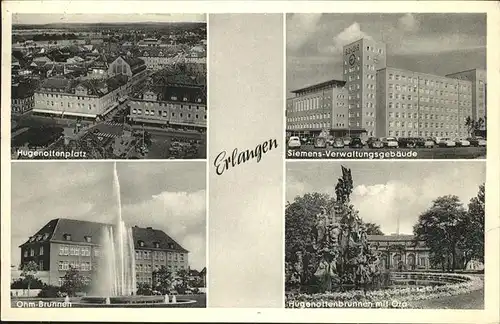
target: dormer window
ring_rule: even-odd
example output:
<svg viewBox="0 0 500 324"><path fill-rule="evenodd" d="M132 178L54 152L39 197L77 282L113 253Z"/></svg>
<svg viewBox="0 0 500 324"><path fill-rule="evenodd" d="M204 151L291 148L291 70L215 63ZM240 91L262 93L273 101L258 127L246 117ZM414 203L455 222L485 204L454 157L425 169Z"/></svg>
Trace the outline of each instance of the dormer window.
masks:
<svg viewBox="0 0 500 324"><path fill-rule="evenodd" d="M168 246L170 249L173 249L174 247L173 243L169 243Z"/></svg>
<svg viewBox="0 0 500 324"><path fill-rule="evenodd" d="M159 242L154 242L154 247L156 248L160 248L160 246Z"/></svg>
<svg viewBox="0 0 500 324"><path fill-rule="evenodd" d="M34 235L33 237L32 235L29 239L29 242L33 242L35 239Z"/></svg>
<svg viewBox="0 0 500 324"><path fill-rule="evenodd" d="M71 234L66 233L66 234L63 235L64 240L69 241L71 241Z"/></svg>
<svg viewBox="0 0 500 324"><path fill-rule="evenodd" d="M144 247L145 243L144 245L144 241L140 240L139 239L138 244L140 247Z"/></svg>
<svg viewBox="0 0 500 324"><path fill-rule="evenodd" d="M85 240L87 243L91 243L92 241L92 237L90 236L85 236Z"/></svg>

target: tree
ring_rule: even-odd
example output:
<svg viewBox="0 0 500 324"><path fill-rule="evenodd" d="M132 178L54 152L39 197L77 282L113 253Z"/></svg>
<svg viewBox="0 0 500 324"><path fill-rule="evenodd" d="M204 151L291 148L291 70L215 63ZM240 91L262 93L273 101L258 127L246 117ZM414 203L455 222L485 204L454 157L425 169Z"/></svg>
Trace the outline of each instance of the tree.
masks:
<svg viewBox="0 0 500 324"><path fill-rule="evenodd" d="M367 222L369 223L364 223L366 230L367 235L385 235L381 230L380 225L373 223Z"/></svg>
<svg viewBox="0 0 500 324"><path fill-rule="evenodd" d="M486 126L486 120L482 118L477 119L479 120L474 120L472 117L468 116L465 121L465 125L468 129L470 136L473 136L475 132L481 129L485 126Z"/></svg>
<svg viewBox="0 0 500 324"><path fill-rule="evenodd" d="M479 188L477 196L471 199L468 205L467 217L465 218L464 231L464 238L460 243L460 247L464 254L464 268L466 268L468 263L473 259L484 262L484 240L485 218L485 186L483 183Z"/></svg>
<svg viewBox="0 0 500 324"><path fill-rule="evenodd" d="M440 262L444 266L445 260L449 271L457 268L457 253L459 244L463 239L465 230L464 226L467 213L465 209L457 196L448 195L440 197L433 201L433 205L426 211L419 216L419 219L413 230L417 240L422 240L429 248L434 262Z"/></svg>
<svg viewBox="0 0 500 324"><path fill-rule="evenodd" d="M21 272L21 276L27 284L28 294L28 296L30 296L30 292L31 284L36 280L35 276L38 270L38 266L34 261L30 261L27 263L23 264L20 268Z"/></svg>
<svg viewBox="0 0 500 324"><path fill-rule="evenodd" d="M186 292L186 291L189 287L189 274L187 270L186 269L182 269L177 272L177 274L175 282L175 288L178 292L182 294Z"/></svg>
<svg viewBox="0 0 500 324"><path fill-rule="evenodd" d="M172 288L173 284L173 273L164 266L162 266L162 267L154 271L153 270L152 280L153 284L152 287L163 295L169 293Z"/></svg>
<svg viewBox="0 0 500 324"><path fill-rule="evenodd" d="M60 290L68 294L68 296L75 296L77 291L79 292L86 288L85 278L76 268L72 267L66 272L63 278L63 283Z"/></svg>

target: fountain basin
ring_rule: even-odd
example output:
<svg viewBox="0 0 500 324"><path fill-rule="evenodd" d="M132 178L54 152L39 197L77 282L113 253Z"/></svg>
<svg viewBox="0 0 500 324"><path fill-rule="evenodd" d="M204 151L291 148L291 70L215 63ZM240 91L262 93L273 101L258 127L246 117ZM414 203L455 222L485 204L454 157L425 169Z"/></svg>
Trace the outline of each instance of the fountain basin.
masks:
<svg viewBox="0 0 500 324"><path fill-rule="evenodd" d="M76 306L91 307L145 307L143 306L152 307L174 307L179 306L181 307L187 304L193 304L197 302L195 300L181 299L177 299L175 303L171 302L169 303L165 303L165 297L160 295L156 296L116 296L112 297L94 296L89 296L83 297L77 302L71 303ZM105 300L109 298L110 305Z"/></svg>

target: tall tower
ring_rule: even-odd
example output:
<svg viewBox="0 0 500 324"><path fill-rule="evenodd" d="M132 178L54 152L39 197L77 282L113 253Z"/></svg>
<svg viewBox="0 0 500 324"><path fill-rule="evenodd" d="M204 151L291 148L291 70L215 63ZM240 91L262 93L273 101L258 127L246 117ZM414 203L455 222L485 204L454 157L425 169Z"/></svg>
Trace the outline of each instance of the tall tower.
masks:
<svg viewBox="0 0 500 324"><path fill-rule="evenodd" d="M349 125L350 133L353 135L375 136L376 122L376 71L386 67L386 44L363 38L343 47L343 75L348 91Z"/></svg>

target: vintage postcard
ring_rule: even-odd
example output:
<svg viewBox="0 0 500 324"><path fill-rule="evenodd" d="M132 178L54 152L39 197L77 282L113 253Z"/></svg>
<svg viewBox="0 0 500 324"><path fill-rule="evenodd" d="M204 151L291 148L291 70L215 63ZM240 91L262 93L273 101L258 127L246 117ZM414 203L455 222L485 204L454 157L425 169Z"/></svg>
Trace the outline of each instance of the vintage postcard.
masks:
<svg viewBox="0 0 500 324"><path fill-rule="evenodd" d="M208 322L418 323L498 323L500 220L499 130L499 61L500 11L496 3L485 1L218 1L6 1L2 2L1 216L1 320L29 321Z"/></svg>

